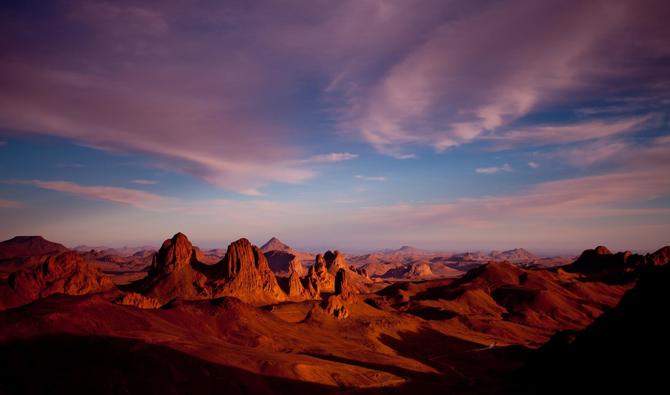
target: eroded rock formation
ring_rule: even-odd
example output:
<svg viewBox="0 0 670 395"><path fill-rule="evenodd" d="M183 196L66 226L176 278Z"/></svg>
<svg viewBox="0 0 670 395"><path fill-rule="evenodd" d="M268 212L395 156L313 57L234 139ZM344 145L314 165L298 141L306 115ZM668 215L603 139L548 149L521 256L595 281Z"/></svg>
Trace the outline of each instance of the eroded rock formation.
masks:
<svg viewBox="0 0 670 395"><path fill-rule="evenodd" d="M196 252L187 237L182 233L177 233L170 239L165 240L159 251L155 255L147 277L136 284L136 291L146 296L154 298L164 304L175 298L194 299L203 299L213 296L207 284L207 277L193 267L196 262Z"/></svg>
<svg viewBox="0 0 670 395"><path fill-rule="evenodd" d="M263 304L279 302L285 300L286 296L279 286L275 276L270 268L264 255L258 247L254 246L247 239L242 238L229 245L225 257L216 266L216 277L213 282L213 291L215 296L234 296L246 302L254 304Z"/></svg>
<svg viewBox="0 0 670 395"><path fill-rule="evenodd" d="M42 264L32 268L15 272L10 275L6 283L0 284L0 308L9 308L21 305L57 293L72 295L80 295L108 291L114 289L114 285L110 277L105 275L98 270L87 264L79 254L73 251L68 251L55 256L48 257Z"/></svg>

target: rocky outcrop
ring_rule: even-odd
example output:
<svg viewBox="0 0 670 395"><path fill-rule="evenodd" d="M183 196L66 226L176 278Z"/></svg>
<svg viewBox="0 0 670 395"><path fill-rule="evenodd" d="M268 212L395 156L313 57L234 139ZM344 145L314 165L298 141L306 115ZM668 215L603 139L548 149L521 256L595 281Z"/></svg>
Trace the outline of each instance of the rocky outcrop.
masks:
<svg viewBox="0 0 670 395"><path fill-rule="evenodd" d="M417 263L413 263L409 268L408 277L414 279L425 279L435 277L429 264L425 262L419 262Z"/></svg>
<svg viewBox="0 0 670 395"><path fill-rule="evenodd" d="M166 239L159 250L154 257L152 264L149 271L149 276L157 276L170 273L181 270L189 266L195 259L195 250L188 238L182 233L177 233L170 239Z"/></svg>
<svg viewBox="0 0 670 395"><path fill-rule="evenodd" d="M337 274L338 270L347 268L347 265L343 255L337 250L333 251L335 252L328 251L323 255L326 265L327 269L330 274Z"/></svg>
<svg viewBox="0 0 670 395"><path fill-rule="evenodd" d="M310 267L307 277L312 287L320 292L333 293L335 289L335 278L334 273L330 273L326 262L323 255L317 254L314 265Z"/></svg>
<svg viewBox="0 0 670 395"><path fill-rule="evenodd" d="M193 266L197 264L196 252L191 243L183 233L177 233L170 239L165 240L160 249L155 255L147 277L134 285L135 291L144 295L158 300L160 304L164 304L175 298L194 299L205 299L213 296L207 284L207 277Z"/></svg>
<svg viewBox="0 0 670 395"><path fill-rule="evenodd" d="M323 305L323 307L326 313L338 319L342 319L347 318L350 314L350 305L356 301L356 291L352 289L348 279L351 273L344 268L342 268L337 271L335 278L335 291L333 295L329 296Z"/></svg>
<svg viewBox="0 0 670 395"><path fill-rule="evenodd" d="M606 280L625 281L631 280L634 276L634 272L644 268L665 265L670 261L670 247L666 246L651 254L641 255L635 254L630 251L619 252L615 254L603 246L599 246L594 249L585 250L576 261L563 267L566 272L579 273L594 279Z"/></svg>
<svg viewBox="0 0 670 395"><path fill-rule="evenodd" d="M323 255L317 255L314 264L309 270L307 276L313 287L324 293L335 293L335 277L339 270L346 270L348 279L352 289L358 292L364 292L372 282L370 278L364 274L360 273L348 266L343 254L336 250L335 252L328 251Z"/></svg>
<svg viewBox="0 0 670 395"><path fill-rule="evenodd" d="M343 319L348 318L350 314L350 310L346 301L342 298L340 296L332 295L324 302L323 308L327 314L337 319Z"/></svg>
<svg viewBox="0 0 670 395"><path fill-rule="evenodd" d="M264 255L258 247L254 246L246 239L242 238L229 245L225 257L216 266L216 277L213 282L213 292L216 297L223 296L234 296L248 303L259 304L275 303L285 300L286 296L279 286L276 277L270 268Z"/></svg>
<svg viewBox="0 0 670 395"><path fill-rule="evenodd" d="M308 278L302 279L297 271L292 271L289 277L288 282L288 298L293 301L301 301L306 300L319 299L319 292L312 286Z"/></svg>
<svg viewBox="0 0 670 395"><path fill-rule="evenodd" d="M670 246L666 246L661 248L653 253L647 256L647 260L648 264L655 266L659 266L664 265L670 263Z"/></svg>
<svg viewBox="0 0 670 395"><path fill-rule="evenodd" d="M134 292L131 292L124 295L120 298L115 301L116 304L127 305L136 307L144 309L155 309L161 307L161 304L157 299L145 296Z"/></svg>
<svg viewBox="0 0 670 395"><path fill-rule="evenodd" d="M348 272L343 268L338 270L336 274L335 285L335 290L334 294L339 295L345 297L349 297L356 293L351 287L348 280Z"/></svg>
<svg viewBox="0 0 670 395"><path fill-rule="evenodd" d="M5 283L0 284L0 308L4 309L17 306L58 293L73 295L80 295L108 291L115 288L111 278L103 274L98 270L87 264L79 254L73 251L69 251L55 256L49 257L41 264L30 269L17 271L11 274Z"/></svg>
<svg viewBox="0 0 670 395"><path fill-rule="evenodd" d="M295 259L294 259L290 262L289 267L289 271L290 273L294 273L294 272L298 274L298 276L303 277L307 274L306 270L299 260Z"/></svg>

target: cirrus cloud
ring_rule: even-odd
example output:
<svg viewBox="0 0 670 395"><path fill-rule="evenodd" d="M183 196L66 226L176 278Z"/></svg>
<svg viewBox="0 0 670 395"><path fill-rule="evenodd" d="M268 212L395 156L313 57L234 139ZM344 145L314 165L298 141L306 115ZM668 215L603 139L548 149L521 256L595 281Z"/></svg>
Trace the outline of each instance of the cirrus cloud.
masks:
<svg viewBox="0 0 670 395"><path fill-rule="evenodd" d="M509 164L505 163L504 165L491 167L477 168L475 169L475 173L480 174L495 174L501 172L512 172L513 170L511 166Z"/></svg>
<svg viewBox="0 0 670 395"><path fill-rule="evenodd" d="M135 189L107 186L86 186L67 181L24 180L26 181L12 181L16 183L31 185L39 188L61 192L80 197L89 199L112 202L132 206L138 208L154 208L172 202L173 199Z"/></svg>

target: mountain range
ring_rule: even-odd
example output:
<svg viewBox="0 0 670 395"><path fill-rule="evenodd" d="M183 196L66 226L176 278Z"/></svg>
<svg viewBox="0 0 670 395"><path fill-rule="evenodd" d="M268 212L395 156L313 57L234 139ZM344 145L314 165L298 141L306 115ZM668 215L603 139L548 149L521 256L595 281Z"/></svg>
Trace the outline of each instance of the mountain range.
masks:
<svg viewBox="0 0 670 395"><path fill-rule="evenodd" d="M602 246L587 250L569 264L553 267L492 260L451 276L435 276L435 254L409 248L372 254L367 263L334 250L314 255L311 264L295 258L297 252L275 238L260 249L244 238L231 242L218 262L202 262L203 253L181 232L165 240L156 252L135 251L150 260L142 278L119 282L115 272L107 273L85 258L88 253L52 248L45 240L11 239L5 259L27 258L23 242L37 247L35 256L0 281L0 352L3 358L0 393L69 393L218 392L224 387L228 393L333 393L337 392L402 393L445 391L456 393L518 393L559 392L578 380L587 380L589 367L600 374L610 369L619 373L632 359L604 359L602 351L621 343L625 354L644 359L637 345L662 344L661 319L670 246L650 254L614 253ZM294 256L281 276L272 271L267 254L286 253ZM550 389L544 388L552 373L568 369L574 377ZM365 270L376 265L394 265L398 275L371 274ZM512 259L535 259L519 249L503 253ZM68 363L57 362L66 355Z"/></svg>

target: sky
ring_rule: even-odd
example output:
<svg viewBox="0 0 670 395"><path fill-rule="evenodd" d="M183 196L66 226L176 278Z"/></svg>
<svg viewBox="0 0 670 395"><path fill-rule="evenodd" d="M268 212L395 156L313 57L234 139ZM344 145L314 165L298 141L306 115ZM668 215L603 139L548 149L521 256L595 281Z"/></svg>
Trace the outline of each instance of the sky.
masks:
<svg viewBox="0 0 670 395"><path fill-rule="evenodd" d="M343 0L339 1L55 1L9 0L0 4L0 239L35 234L69 245L155 245L180 230L199 246L221 248L241 236L259 244L274 236L297 248L378 249L411 245L425 249L458 250L525 248L535 251L576 251L602 244L617 250L651 251L670 242L670 3L662 0L432 1Z"/></svg>

